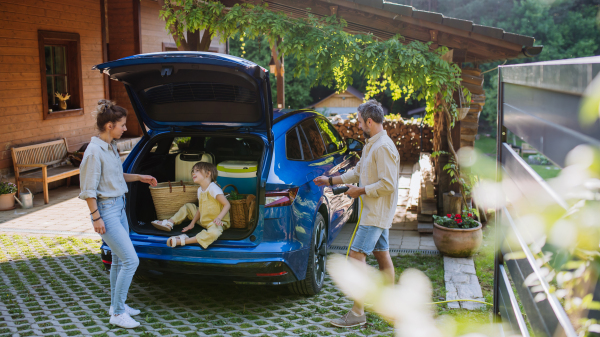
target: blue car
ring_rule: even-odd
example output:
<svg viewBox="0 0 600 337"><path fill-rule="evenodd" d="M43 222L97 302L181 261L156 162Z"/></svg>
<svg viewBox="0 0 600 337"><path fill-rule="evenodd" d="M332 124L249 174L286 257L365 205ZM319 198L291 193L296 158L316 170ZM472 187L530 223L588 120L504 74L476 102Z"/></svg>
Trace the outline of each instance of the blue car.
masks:
<svg viewBox="0 0 600 337"><path fill-rule="evenodd" d="M327 119L313 110L273 110L269 74L264 68L244 59L222 54L198 52L171 52L137 55L101 64L94 67L124 84L144 134L123 164L124 172L153 175L159 182L176 181L178 161L185 155L211 158L217 164L232 161L256 162L256 174L248 188L258 197L251 221L243 228L230 228L214 243L205 250L197 244L174 248L166 246L168 236L179 235L187 223L176 226L170 233L156 229L149 223L158 218L148 184L130 183L126 207L132 241L140 260L138 274L195 274L204 280L257 284L288 284L292 291L299 294L312 295L318 293L323 285L328 247L351 216L356 217L355 201L344 194L334 195L329 187L317 187L312 180L319 175L339 175L354 167L358 161L357 151L362 149L362 143L352 140L346 143ZM103 243L102 258L109 268L110 248ZM200 226L195 226L194 230L185 234L192 236L203 230Z"/></svg>

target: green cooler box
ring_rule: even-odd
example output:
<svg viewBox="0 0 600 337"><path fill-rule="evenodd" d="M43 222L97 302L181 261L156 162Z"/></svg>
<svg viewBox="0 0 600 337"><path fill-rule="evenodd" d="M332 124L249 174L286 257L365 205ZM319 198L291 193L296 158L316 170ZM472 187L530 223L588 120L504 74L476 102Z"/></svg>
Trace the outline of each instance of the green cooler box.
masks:
<svg viewBox="0 0 600 337"><path fill-rule="evenodd" d="M256 196L257 180L257 161L223 161L217 165L218 172L217 183L222 187L231 184L235 185L240 194L252 194ZM234 189L228 188L224 193L229 193Z"/></svg>

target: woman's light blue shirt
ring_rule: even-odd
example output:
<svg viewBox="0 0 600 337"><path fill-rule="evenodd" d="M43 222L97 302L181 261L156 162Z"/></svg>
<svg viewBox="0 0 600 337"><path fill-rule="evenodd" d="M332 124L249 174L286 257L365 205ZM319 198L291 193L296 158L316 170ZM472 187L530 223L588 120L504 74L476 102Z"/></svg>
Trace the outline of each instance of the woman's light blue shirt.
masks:
<svg viewBox="0 0 600 337"><path fill-rule="evenodd" d="M110 145L98 137L92 137L91 141L88 146L84 154L82 162L80 166L80 181L81 192L79 198L84 200L90 198L109 198L122 196L129 191L123 175L123 169L121 160L117 150L116 140L113 140Z"/></svg>

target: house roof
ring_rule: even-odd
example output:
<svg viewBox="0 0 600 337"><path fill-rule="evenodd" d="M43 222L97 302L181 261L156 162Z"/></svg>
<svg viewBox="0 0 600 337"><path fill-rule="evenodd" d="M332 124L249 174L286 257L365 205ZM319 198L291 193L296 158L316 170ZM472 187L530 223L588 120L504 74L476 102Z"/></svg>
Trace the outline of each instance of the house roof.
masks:
<svg viewBox="0 0 600 337"><path fill-rule="evenodd" d="M364 94L355 88L351 86L346 87L346 91L361 100L364 100ZM307 106L306 108L311 108L339 93L334 91L329 95L319 101L313 103Z"/></svg>
<svg viewBox="0 0 600 337"><path fill-rule="evenodd" d="M534 37L507 32L500 28L478 25L469 20L447 17L440 13L418 10L411 6L400 4L398 0L262 0L221 0L230 3L242 2L257 3L268 3L270 9L274 11L281 11L292 17L306 17L309 13L318 17L329 16L333 14L344 19L348 24L346 31L356 33L370 33L382 39L388 39L400 33L405 39L405 44L411 41L432 42L433 47L440 46L445 46L454 51L451 62L470 62L483 63L493 61L537 56L542 50L543 46L536 46Z"/></svg>
<svg viewBox="0 0 600 337"><path fill-rule="evenodd" d="M346 87L346 91L362 101L364 101L364 94L357 89L351 86ZM331 94L319 101L311 104L306 107L307 108L312 108L324 101L337 94L338 93L334 92ZM387 108L382 106L383 109L385 114L389 113Z"/></svg>

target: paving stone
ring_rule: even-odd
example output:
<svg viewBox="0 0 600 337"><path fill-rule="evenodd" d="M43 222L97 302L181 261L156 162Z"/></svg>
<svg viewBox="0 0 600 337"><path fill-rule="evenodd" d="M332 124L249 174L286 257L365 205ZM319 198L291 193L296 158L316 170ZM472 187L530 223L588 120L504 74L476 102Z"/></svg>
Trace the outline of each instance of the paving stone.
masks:
<svg viewBox="0 0 600 337"><path fill-rule="evenodd" d="M483 294L475 272L475 267L472 258L456 258L444 257L444 279L447 292L446 296L447 300L464 299L483 301ZM471 310L483 308L485 305L481 303L466 301L452 302L451 308L461 308Z"/></svg>
<svg viewBox="0 0 600 337"><path fill-rule="evenodd" d="M405 231L403 235L403 238L409 238L413 237L416 238L420 238L420 234L418 232L414 231Z"/></svg>
<svg viewBox="0 0 600 337"><path fill-rule="evenodd" d="M421 233L433 233L433 224L431 223L420 223L419 221L418 225L418 232ZM418 215L419 218L422 215ZM418 220L420 221L422 220Z"/></svg>
<svg viewBox="0 0 600 337"><path fill-rule="evenodd" d="M410 242L406 243L403 242L400 247L402 249L418 249L419 247L418 243L414 243Z"/></svg>
<svg viewBox="0 0 600 337"><path fill-rule="evenodd" d="M399 179L399 185L398 183L399 189L409 189L410 187L411 176L409 175L401 175Z"/></svg>

